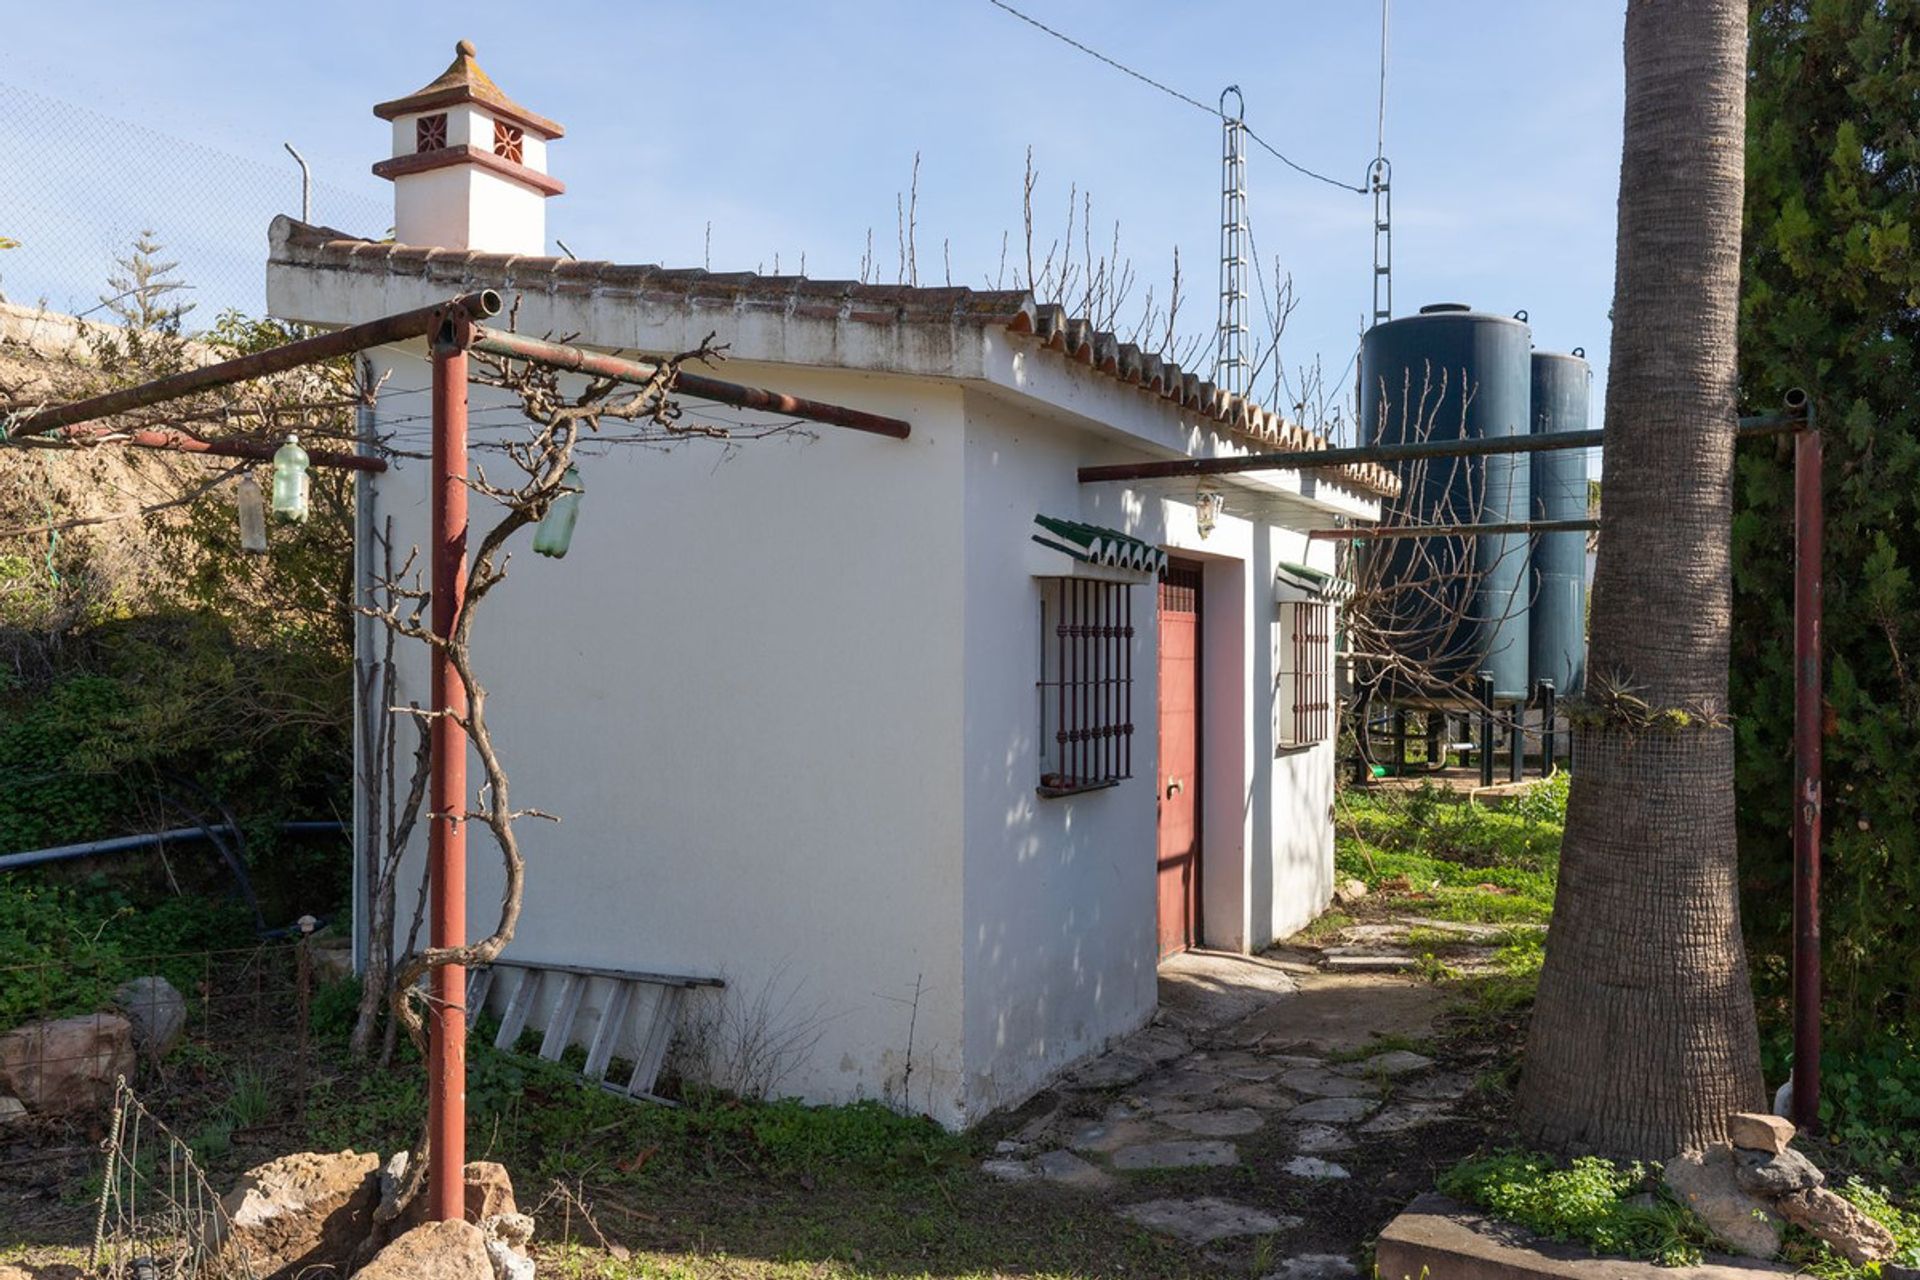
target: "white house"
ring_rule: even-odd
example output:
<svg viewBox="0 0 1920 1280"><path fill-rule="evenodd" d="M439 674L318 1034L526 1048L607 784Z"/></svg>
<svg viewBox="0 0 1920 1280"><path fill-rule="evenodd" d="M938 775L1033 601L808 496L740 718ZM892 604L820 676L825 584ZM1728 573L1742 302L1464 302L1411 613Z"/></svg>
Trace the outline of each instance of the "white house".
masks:
<svg viewBox="0 0 1920 1280"><path fill-rule="evenodd" d="M1082 465L1324 446L1325 441L1019 291L895 287L544 257L545 145L561 128L507 101L463 47L449 71L420 92L376 109L394 123L395 243L375 243L281 218L271 228L270 309L283 319L337 327L492 286L518 305L518 329L627 353L676 354L713 332L730 348L721 377L908 420L906 441L830 429L744 444L586 450L580 525L565 560L520 556L490 603L475 651L517 802L562 815L561 824L524 823L530 882L509 959L725 978L719 1025L784 1045L779 1091L825 1102L880 1096L960 1127L1014 1102L1153 1015L1158 960L1187 946L1253 951L1307 923L1329 900L1332 883L1331 545L1305 536L1340 519L1371 520L1393 479L1379 469L1247 474L1203 491L1191 481L1143 488L1078 482ZM372 352L385 381L371 427L420 447L429 373L420 344ZM402 457L364 490L373 520L394 520L401 546L426 542L427 466ZM490 846L471 840L471 920L491 922L500 882ZM513 429L514 412L478 386L471 395L476 440ZM424 696L425 655L416 655L403 696Z"/></svg>

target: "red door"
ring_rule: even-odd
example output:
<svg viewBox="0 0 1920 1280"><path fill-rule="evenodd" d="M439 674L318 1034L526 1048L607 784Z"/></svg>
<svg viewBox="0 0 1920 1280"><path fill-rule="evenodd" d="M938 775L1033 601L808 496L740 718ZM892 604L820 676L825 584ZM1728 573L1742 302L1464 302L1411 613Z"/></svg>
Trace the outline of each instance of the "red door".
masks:
<svg viewBox="0 0 1920 1280"><path fill-rule="evenodd" d="M1162 957L1187 949L1198 942L1200 830L1199 826L1200 632L1199 618L1201 567L1195 563L1172 561L1159 588L1158 749L1158 950Z"/></svg>

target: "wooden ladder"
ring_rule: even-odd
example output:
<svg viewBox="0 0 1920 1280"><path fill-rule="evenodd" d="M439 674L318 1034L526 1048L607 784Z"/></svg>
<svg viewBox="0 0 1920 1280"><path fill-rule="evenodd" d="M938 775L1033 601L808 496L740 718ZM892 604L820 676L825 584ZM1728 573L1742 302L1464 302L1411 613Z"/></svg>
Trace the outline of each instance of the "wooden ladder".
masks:
<svg viewBox="0 0 1920 1280"><path fill-rule="evenodd" d="M600 997L581 1077L625 1096L673 1105L653 1092L669 1049L685 993L692 988L725 986L721 979L501 959L488 966L469 969L466 1004L470 1020L484 1009L498 971L505 970L518 974L506 998L494 1047L510 1053L526 1029L531 1013L550 992L551 1003L537 1056L556 1062L586 1031L579 1025L590 989L597 987ZM624 1086L606 1079L609 1067L630 1026L635 1047L632 1071Z"/></svg>

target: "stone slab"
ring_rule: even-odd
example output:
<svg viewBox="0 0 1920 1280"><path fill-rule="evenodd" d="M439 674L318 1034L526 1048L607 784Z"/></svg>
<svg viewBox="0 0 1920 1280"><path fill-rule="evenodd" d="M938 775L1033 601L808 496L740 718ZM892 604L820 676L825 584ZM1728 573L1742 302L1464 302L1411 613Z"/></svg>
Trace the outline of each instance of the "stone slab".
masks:
<svg viewBox="0 0 1920 1280"><path fill-rule="evenodd" d="M1119 1215L1149 1229L1171 1235L1196 1246L1235 1236L1262 1235L1299 1226L1302 1220L1297 1217L1274 1215L1212 1197L1193 1199L1161 1199L1125 1206L1117 1210Z"/></svg>
<svg viewBox="0 0 1920 1280"><path fill-rule="evenodd" d="M1077 1089L1102 1089L1123 1087L1135 1083L1156 1066L1150 1059L1126 1053L1116 1052L1103 1055L1072 1072L1065 1081L1067 1087Z"/></svg>
<svg viewBox="0 0 1920 1280"><path fill-rule="evenodd" d="M1118 1170L1139 1170L1229 1166L1239 1163L1238 1151L1234 1144L1222 1141L1165 1141L1121 1148L1112 1155L1112 1164Z"/></svg>
<svg viewBox="0 0 1920 1280"><path fill-rule="evenodd" d="M1790 1266L1717 1257L1700 1266L1669 1268L1646 1262L1594 1257L1582 1246L1548 1242L1512 1225L1492 1222L1471 1208L1431 1192L1417 1198L1382 1231L1377 1243L1376 1272L1380 1280L1573 1280L1752 1280L1765 1275L1794 1275Z"/></svg>
<svg viewBox="0 0 1920 1280"><path fill-rule="evenodd" d="M1074 1151L1105 1154L1126 1146L1147 1143L1170 1136L1158 1125L1135 1119L1092 1121L1075 1129L1067 1136L1066 1145Z"/></svg>
<svg viewBox="0 0 1920 1280"><path fill-rule="evenodd" d="M1443 1105L1432 1103L1409 1103L1390 1107L1360 1126L1360 1132L1369 1135L1388 1135L1402 1133L1447 1119L1451 1113Z"/></svg>
<svg viewBox="0 0 1920 1280"><path fill-rule="evenodd" d="M1350 1097L1319 1098L1294 1108L1287 1113L1287 1119L1295 1122L1325 1124L1351 1123L1368 1115L1377 1104L1370 1099Z"/></svg>
<svg viewBox="0 0 1920 1280"><path fill-rule="evenodd" d="M1435 1020L1453 998L1443 987L1399 975L1324 973L1292 995L1249 1017L1241 1029L1250 1035L1258 1034L1262 1048L1280 1052L1336 1053L1361 1049L1383 1036L1420 1040L1432 1036Z"/></svg>
<svg viewBox="0 0 1920 1280"><path fill-rule="evenodd" d="M1298 1255L1285 1261L1278 1269L1265 1276L1261 1280L1351 1280L1360 1276L1360 1271L1353 1261L1345 1255L1321 1253Z"/></svg>
<svg viewBox="0 0 1920 1280"><path fill-rule="evenodd" d="M1419 964L1418 959L1408 954L1368 949L1351 951L1330 950L1324 954L1323 966L1329 973L1400 973L1414 970Z"/></svg>
<svg viewBox="0 0 1920 1280"><path fill-rule="evenodd" d="M1474 1077L1462 1072L1444 1072L1408 1082L1396 1089L1396 1096L1419 1101L1456 1101L1466 1096L1474 1087Z"/></svg>
<svg viewBox="0 0 1920 1280"><path fill-rule="evenodd" d="M1102 1189L1112 1182L1111 1177L1099 1168L1069 1151L1053 1150L1033 1158L1029 1163L1034 1174L1044 1180L1088 1190Z"/></svg>
<svg viewBox="0 0 1920 1280"><path fill-rule="evenodd" d="M1168 1115L1161 1121L1165 1126L1199 1137L1217 1138L1242 1136L1256 1132L1264 1126L1264 1117L1250 1108L1239 1107Z"/></svg>
<svg viewBox="0 0 1920 1280"><path fill-rule="evenodd" d="M1316 1180L1333 1180L1346 1179L1351 1176L1348 1170L1333 1162L1311 1156L1296 1156L1283 1167L1284 1171L1292 1176Z"/></svg>
<svg viewBox="0 0 1920 1280"><path fill-rule="evenodd" d="M1378 1084L1360 1077L1336 1072L1327 1068L1315 1066L1293 1068L1283 1073L1277 1081L1282 1087L1295 1093L1317 1097L1351 1098L1356 1097L1377 1098L1381 1091Z"/></svg>
<svg viewBox="0 0 1920 1280"><path fill-rule="evenodd" d="M1322 1154L1342 1152L1351 1149L1354 1144L1350 1135L1344 1130L1323 1124L1307 1124L1295 1132L1294 1146L1299 1152L1310 1154Z"/></svg>

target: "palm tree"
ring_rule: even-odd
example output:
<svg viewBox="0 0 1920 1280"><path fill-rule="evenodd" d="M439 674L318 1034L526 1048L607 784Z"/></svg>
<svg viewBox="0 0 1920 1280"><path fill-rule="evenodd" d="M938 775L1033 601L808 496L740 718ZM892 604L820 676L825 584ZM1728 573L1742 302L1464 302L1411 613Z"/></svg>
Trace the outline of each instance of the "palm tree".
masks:
<svg viewBox="0 0 1920 1280"><path fill-rule="evenodd" d="M1762 1104L1755 1017L1739 921L1734 814L1734 735L1726 717L1730 628L1729 550L1736 408L1736 338L1744 164L1746 0L1628 0L1625 36L1626 103L1604 466L1606 490L1593 595L1588 697L1576 723L1577 750L1558 891L1520 1089L1520 1127L1531 1140L1550 1147L1659 1158L1724 1137L1727 1115Z"/></svg>

